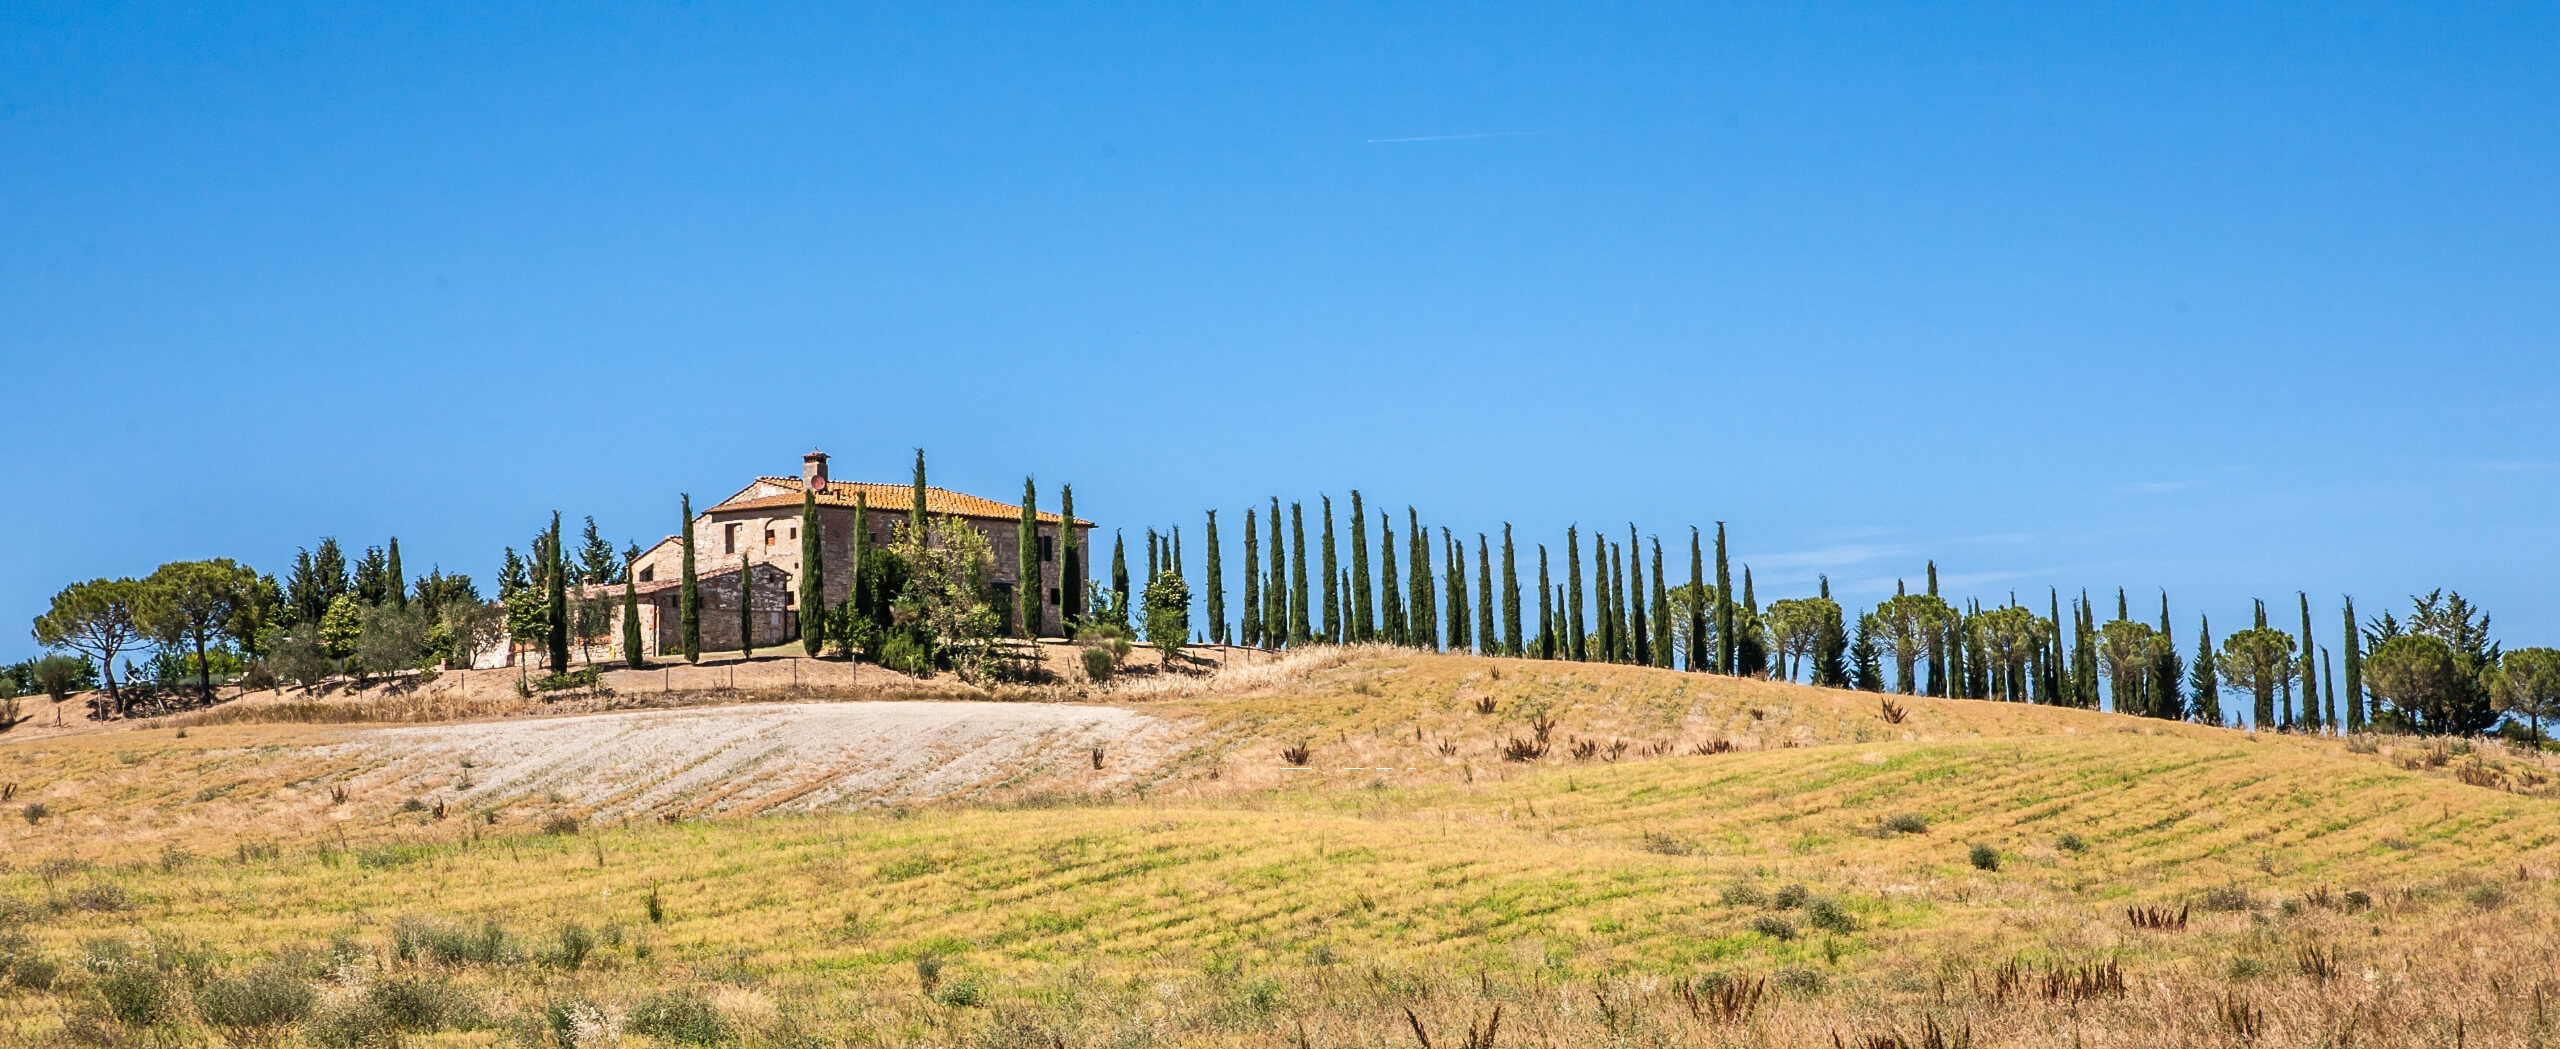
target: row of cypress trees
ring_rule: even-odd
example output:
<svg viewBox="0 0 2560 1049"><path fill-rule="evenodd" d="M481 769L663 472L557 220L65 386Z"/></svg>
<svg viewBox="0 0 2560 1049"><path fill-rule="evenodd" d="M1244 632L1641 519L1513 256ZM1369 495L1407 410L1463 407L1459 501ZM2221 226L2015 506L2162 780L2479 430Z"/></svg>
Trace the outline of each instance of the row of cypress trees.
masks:
<svg viewBox="0 0 2560 1049"><path fill-rule="evenodd" d="M1714 587L1706 581L1702 531L1692 528L1689 581L1673 584L1658 537L1648 541L1630 524L1624 544L1591 536L1592 565L1584 571L1585 535L1577 525L1564 533L1563 582L1559 585L1549 547L1538 543L1534 603L1523 594L1522 559L1511 524L1469 540L1448 526L1426 527L1416 507L1407 507L1401 527L1392 512L1371 513L1362 491L1349 492L1346 538L1337 533L1336 509L1329 495L1319 496L1312 543L1304 502L1283 505L1277 497L1243 512L1241 598L1232 617L1228 608L1225 553L1217 511L1205 513L1204 640L1275 650L1310 644L1381 642L1418 648L1739 673L1759 672L1766 654L1734 638L1738 609L1725 595L1731 578L1723 523L1716 525ZM1179 527L1146 530L1146 578L1182 567ZM1125 599L1131 583L1116 539L1113 590ZM1747 568L1742 604L1752 602Z"/></svg>
<svg viewBox="0 0 2560 1049"><path fill-rule="evenodd" d="M1725 525L1715 525L1711 584L1703 530L1692 529L1688 583L1673 586L1658 537L1648 541L1631 524L1624 542L1589 536L1590 570L1579 525L1564 532L1563 583L1554 582L1550 549L1538 544L1535 609L1525 598L1512 526L1475 537L1471 583L1468 542L1445 525L1432 532L1408 506L1400 545L1393 514L1370 514L1363 492L1349 492L1348 564L1344 565L1330 496L1317 501L1317 565L1312 567L1303 503L1289 503L1285 531L1280 499L1244 512L1241 615L1228 617L1218 515L1206 514L1205 640L1271 649L1318 643L1381 642L1423 649L1656 666L1924 695L2097 707L2107 698L2124 714L2222 723L2219 695L2228 686L2254 694L2253 724L2289 730L2359 731L2370 722L2352 600L2344 608L2345 686L2336 684L2330 650L2315 644L2308 595L2301 595L2301 641L2267 627L2263 607L2252 631L2218 649L2208 619L2200 618L2194 658L2180 655L2165 592L2155 624L2136 621L2121 590L2114 618L2103 623L2086 592L2070 602L2067 629L2059 589L2050 591L2045 616L2012 601L2003 607L1945 600L1931 561L1925 595L1901 595L1846 623L1824 580L1818 598L1759 607L1748 565L1735 601ZM1765 624L1788 604L1810 605L1810 629L1799 629L1785 647L1800 654L1791 666ZM1180 568L1179 533L1148 530L1148 576ZM2284 665L2226 672L2235 652L2289 652ZM1914 634L1911 650L1888 678L1894 616L1902 616Z"/></svg>
<svg viewBox="0 0 2560 1049"><path fill-rule="evenodd" d="M2226 689L2251 695L2250 725L2289 731L2358 732L2372 723L2378 708L2364 690L2362 645L2351 597L2342 607L2345 684L2338 684L2334 652L2319 643L2307 594L2298 594L2300 634L2273 629L2263 602L2257 602L2252 628L2216 641L2209 617L2200 616L2192 658L2180 655L2167 594L2162 592L2156 625L2133 619L2126 594L2119 589L2114 617L2101 623L2096 604L2085 591L2068 604L2068 628L2058 589L2048 592L2048 614L2040 617L2016 602L1990 610L1973 601L1959 606L1939 598L1934 562L1930 565L1926 595L1899 594L1862 619L1856 647L1889 654L1897 622L1915 608L1926 650L1900 666L1889 685L1904 694L2014 700L2096 709L2107 698L2118 713L2222 725L2227 719L2219 698ZM1856 687L1883 690L1888 684L1881 670L1861 677ZM1925 678L1913 665L1926 659Z"/></svg>

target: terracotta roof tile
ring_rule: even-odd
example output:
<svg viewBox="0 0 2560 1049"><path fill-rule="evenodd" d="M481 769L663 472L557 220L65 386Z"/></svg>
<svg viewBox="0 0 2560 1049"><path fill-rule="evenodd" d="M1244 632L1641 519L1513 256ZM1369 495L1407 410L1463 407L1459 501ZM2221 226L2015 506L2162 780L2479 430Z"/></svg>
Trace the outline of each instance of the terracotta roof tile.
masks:
<svg viewBox="0 0 2560 1049"><path fill-rule="evenodd" d="M872 512L903 514L912 503L912 485L832 481L817 495L819 505L849 507L855 505L857 492L865 494ZM1020 506L930 486L926 488L927 511L931 514L1019 521ZM788 493L754 498L734 497L710 508L706 513L729 511L795 509L801 505L803 482L799 477L758 477L758 483L780 487ZM1040 511L1038 521L1054 524L1060 520L1060 514ZM1093 522L1078 518L1077 525L1089 527Z"/></svg>

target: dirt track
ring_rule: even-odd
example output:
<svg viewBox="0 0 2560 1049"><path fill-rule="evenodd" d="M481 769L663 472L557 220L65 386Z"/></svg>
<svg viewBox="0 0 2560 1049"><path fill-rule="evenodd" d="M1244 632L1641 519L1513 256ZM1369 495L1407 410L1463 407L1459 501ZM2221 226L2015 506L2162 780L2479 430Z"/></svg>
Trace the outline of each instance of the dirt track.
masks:
<svg viewBox="0 0 2560 1049"><path fill-rule="evenodd" d="M333 748L350 758L371 759L406 786L474 808L555 793L599 816L814 810L986 794L1011 787L1101 789L1119 786L1159 766L1175 733L1165 721L1119 708L1075 705L948 701L763 704L368 730ZM1105 769L1092 768L1092 747L1105 748Z"/></svg>

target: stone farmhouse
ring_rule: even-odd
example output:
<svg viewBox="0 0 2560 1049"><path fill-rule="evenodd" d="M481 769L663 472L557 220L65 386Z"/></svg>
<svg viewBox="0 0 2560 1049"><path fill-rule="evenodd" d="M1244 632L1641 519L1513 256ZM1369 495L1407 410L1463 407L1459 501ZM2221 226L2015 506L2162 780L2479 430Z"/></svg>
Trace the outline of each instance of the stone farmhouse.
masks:
<svg viewBox="0 0 2560 1049"><path fill-rule="evenodd" d="M887 545L906 521L914 493L910 484L834 481L828 476L828 455L814 451L805 456L799 477L762 476L697 515L693 522L701 642L706 651L738 649L741 593L750 601L757 647L776 646L799 636L798 579L802 569L801 518L804 492L815 492L821 526L822 569L826 603L832 607L849 597L853 580L853 534L857 501L867 503L871 544ZM994 563L989 574L1000 604L1020 598L1019 505L929 486L925 491L928 514L957 518L987 535ZM680 652L681 536L669 536L644 551L632 565L644 640L651 656ZM1043 511L1037 515L1041 577L1031 589L1041 613L1041 633L1061 632L1059 541L1060 515ZM1090 520L1075 520L1078 578L1090 580ZM618 598L620 586L593 588ZM620 637L619 611L611 635Z"/></svg>

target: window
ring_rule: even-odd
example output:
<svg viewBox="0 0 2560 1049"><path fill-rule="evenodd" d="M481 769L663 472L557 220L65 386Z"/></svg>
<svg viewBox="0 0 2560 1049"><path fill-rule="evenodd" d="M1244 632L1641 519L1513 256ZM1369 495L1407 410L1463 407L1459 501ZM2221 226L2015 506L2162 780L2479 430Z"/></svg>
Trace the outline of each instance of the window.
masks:
<svg viewBox="0 0 2560 1049"><path fill-rule="evenodd" d="M740 526L736 523L729 523L724 526L723 539L724 547L723 554L732 554L736 552L738 531Z"/></svg>
<svg viewBox="0 0 2560 1049"><path fill-rule="evenodd" d="M1047 594L1047 603L1051 605L1057 605L1059 602L1059 593L1058 589L1053 587L1048 589Z"/></svg>
<svg viewBox="0 0 2560 1049"><path fill-rule="evenodd" d="M797 540L797 530L795 525L789 529L788 538Z"/></svg>
<svg viewBox="0 0 2560 1049"><path fill-rule="evenodd" d="M654 577L654 565L640 568L637 580L642 582L653 581Z"/></svg>
<svg viewBox="0 0 2560 1049"><path fill-rule="evenodd" d="M1044 563L1054 561L1054 536L1043 535L1038 538L1039 548L1039 560Z"/></svg>
<svg viewBox="0 0 2560 1049"><path fill-rule="evenodd" d="M764 545L770 547L776 544L776 531L770 528L764 529Z"/></svg>

